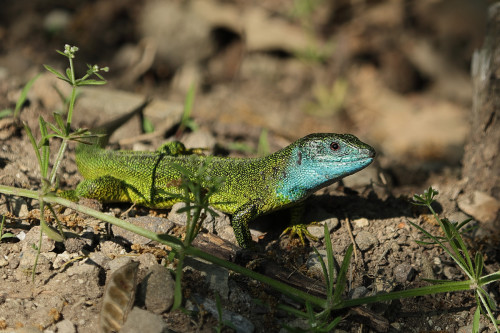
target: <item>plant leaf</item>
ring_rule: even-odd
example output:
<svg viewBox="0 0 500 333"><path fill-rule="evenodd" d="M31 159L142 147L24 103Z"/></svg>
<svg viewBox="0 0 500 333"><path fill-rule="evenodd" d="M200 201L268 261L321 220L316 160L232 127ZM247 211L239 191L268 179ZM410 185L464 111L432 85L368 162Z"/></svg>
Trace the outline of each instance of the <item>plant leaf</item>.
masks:
<svg viewBox="0 0 500 333"><path fill-rule="evenodd" d="M52 67L44 64L45 69L47 70L58 77L60 79L65 81L69 83L68 79L61 73Z"/></svg>
<svg viewBox="0 0 500 333"><path fill-rule="evenodd" d="M77 81L76 84L77 86L92 85L103 85L107 83L107 81L104 81L92 79L85 79L87 80Z"/></svg>
<svg viewBox="0 0 500 333"><path fill-rule="evenodd" d="M474 333L479 333L480 319L480 305L478 304L474 314L473 320L473 324L472 331Z"/></svg>
<svg viewBox="0 0 500 333"><path fill-rule="evenodd" d="M45 120L40 115L39 120L39 125L41 133L40 148L41 146L41 167L42 165L41 173L43 178L47 177L50 154L50 152L49 141L47 137L47 126Z"/></svg>
<svg viewBox="0 0 500 333"><path fill-rule="evenodd" d="M74 80L73 75L70 68L67 68L66 71L67 78L68 78L70 83L72 84L73 80Z"/></svg>
<svg viewBox="0 0 500 333"><path fill-rule="evenodd" d="M8 238L17 237L12 233L6 232L8 233L4 233L1 235L1 239Z"/></svg>
<svg viewBox="0 0 500 333"><path fill-rule="evenodd" d="M0 119L1 119L13 114L14 113L13 110L9 109L4 109L0 111Z"/></svg>

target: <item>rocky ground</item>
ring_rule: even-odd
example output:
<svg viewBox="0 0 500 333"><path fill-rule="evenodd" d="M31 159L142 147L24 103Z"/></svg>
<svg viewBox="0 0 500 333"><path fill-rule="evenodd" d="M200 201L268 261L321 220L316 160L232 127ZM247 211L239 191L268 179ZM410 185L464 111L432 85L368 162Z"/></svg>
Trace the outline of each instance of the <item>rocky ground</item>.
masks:
<svg viewBox="0 0 500 333"><path fill-rule="evenodd" d="M411 197L431 186L439 191L436 208L440 215L459 222L471 216L477 228L464 237L472 252L481 251L485 260L485 274L499 271L498 238L481 222L484 210L467 201L462 192L467 180L461 177L461 159L468 134L472 99L472 86L469 73L472 52L482 45L487 2L459 0L419 1L386 0L380 1L181 1L112 0L104 2L8 1L0 13L0 110L14 107L25 83L49 64L61 70L67 66L64 59L53 51L67 44L79 46L75 68L82 74L88 62L110 67L107 86L82 90L74 117L74 127L91 127L129 111L149 95L154 100L143 115L156 125L154 134L142 134L140 118L134 119L112 137L111 147L153 151L176 132L181 117L184 98L192 83L198 87L192 117L198 129L184 132L180 138L188 147L207 147L211 153L233 156L256 156L259 138L266 134L270 152L312 132L350 132L376 148L378 155L372 166L315 194L307 203L306 220L328 224L336 258L340 263L350 243L356 244L345 295L346 299L425 286L425 279L464 280L464 274L440 248L415 243L423 236L411 226L410 221L439 236L442 232L428 211L411 205ZM0 330L26 332L96 332L106 295L104 287L125 276L127 281L137 280L136 296L121 332L212 331L217 325L216 293L220 295L225 319L233 323L242 332L279 332L285 324L303 328L306 322L276 308L278 302L304 310L298 303L257 282L195 258L187 260L182 288L185 311L171 311L175 262L166 260L170 249L70 209L56 210L70 238L58 243L44 236L33 282L31 275L39 234L39 206L36 200L0 194L0 214L7 216L3 232L15 235L0 241ZM389 332L469 332L476 305L472 292L457 292L405 299L367 306L367 316L343 311L339 332L381 331L374 318L380 318ZM239 261L260 272L271 267L303 280L303 287L321 291L322 276L313 245L324 255L323 236L302 246L298 240L279 235L290 219L286 211L259 218L251 227L265 261ZM27 134L8 117L0 119L0 184L36 190L41 189L40 172ZM69 88L46 72L34 83L20 116L38 136L38 116L53 122L52 111L64 109L56 88L66 96ZM159 233L183 235L183 216L172 210L154 210L122 204L106 204L96 208ZM202 235L235 260L237 249L227 215L205 223ZM74 188L81 179L74 162L74 145L70 145L59 176L60 188ZM499 300L498 282L487 290L495 301ZM492 325L482 317L481 332L494 332Z"/></svg>

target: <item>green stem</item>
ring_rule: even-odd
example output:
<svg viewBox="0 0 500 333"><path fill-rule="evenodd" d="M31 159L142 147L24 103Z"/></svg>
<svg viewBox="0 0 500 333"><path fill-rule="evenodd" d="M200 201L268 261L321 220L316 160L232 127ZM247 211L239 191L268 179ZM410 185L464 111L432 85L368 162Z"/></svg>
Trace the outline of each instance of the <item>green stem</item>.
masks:
<svg viewBox="0 0 500 333"><path fill-rule="evenodd" d="M71 85L74 87L76 87L76 84L74 68L73 63L72 56L69 56L68 58L69 60L71 76Z"/></svg>
<svg viewBox="0 0 500 333"><path fill-rule="evenodd" d="M0 226L0 242L1 242L3 234L3 231L5 219L5 215L2 215L2 218Z"/></svg>
<svg viewBox="0 0 500 333"><path fill-rule="evenodd" d="M32 272L32 283L34 283L36 273L36 269L41 250L43 238L43 225L45 225L44 212L45 204L43 199L40 199L40 234L39 239L36 256L35 257L35 261L33 265Z"/></svg>
<svg viewBox="0 0 500 333"><path fill-rule="evenodd" d="M50 183L51 187L54 186L58 169L59 169L60 163L62 162L66 148L67 148L68 143L67 138L63 139L59 148L58 153L54 162L50 177Z"/></svg>
<svg viewBox="0 0 500 333"><path fill-rule="evenodd" d="M340 309L372 303L404 298L421 296L446 292L450 292L470 290L472 281L470 279L465 281L452 281L440 284L427 286L419 288L407 290L392 292L386 294L382 294L354 299L347 300L343 300L334 307L334 309Z"/></svg>
<svg viewBox="0 0 500 333"><path fill-rule="evenodd" d="M72 91L69 103L67 118L66 125L66 131L65 136L68 136L70 132L71 128L72 116L74 108L74 106L76 98L76 85L73 84ZM74 72L71 73L73 73L72 75L74 76ZM70 62L72 64L71 59ZM74 77L73 79L74 82Z"/></svg>
<svg viewBox="0 0 500 333"><path fill-rule="evenodd" d="M179 251L181 252L178 252L179 257L177 265L175 282L174 295L174 302L172 307L172 311L176 310L177 309L181 307L183 297L182 296L182 286L183 270L184 266L185 252L183 251Z"/></svg>
<svg viewBox="0 0 500 333"><path fill-rule="evenodd" d="M499 329L496 318L492 312L488 303L487 300L485 300L483 295L479 292L476 292L476 293L479 297L481 300L483 307L486 311L487 312L491 322L492 322L495 328L496 332L499 332ZM479 306L481 306L481 304L476 305Z"/></svg>

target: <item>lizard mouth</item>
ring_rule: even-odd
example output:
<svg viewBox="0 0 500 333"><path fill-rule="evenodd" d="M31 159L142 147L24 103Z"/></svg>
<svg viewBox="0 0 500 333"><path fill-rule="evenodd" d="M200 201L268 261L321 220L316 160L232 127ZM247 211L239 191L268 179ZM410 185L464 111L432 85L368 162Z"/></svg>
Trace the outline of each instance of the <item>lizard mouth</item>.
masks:
<svg viewBox="0 0 500 333"><path fill-rule="evenodd" d="M361 149L359 150L360 160L368 158L370 159L374 159L376 155L376 153L374 149L372 148L370 149Z"/></svg>

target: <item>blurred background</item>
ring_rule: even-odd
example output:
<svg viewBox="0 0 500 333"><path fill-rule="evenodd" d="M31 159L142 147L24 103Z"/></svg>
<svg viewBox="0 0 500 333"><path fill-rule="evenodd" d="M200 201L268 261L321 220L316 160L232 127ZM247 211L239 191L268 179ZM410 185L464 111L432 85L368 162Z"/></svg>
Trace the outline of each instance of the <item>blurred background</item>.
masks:
<svg viewBox="0 0 500 333"><path fill-rule="evenodd" d="M61 1L4 0L0 14L0 91L0 105L14 105L24 82L43 70L42 64L50 64L59 69L67 67L66 59L53 51L67 44L79 46L77 72L85 73L87 63L110 67L110 73L104 73L110 87L182 103L191 84L198 87L192 116L198 125L219 141L256 143L263 129L268 131L271 148L276 149L297 138L313 132L350 132L377 148L380 166L393 172L396 183L400 185L415 181L408 173L420 177L418 171L440 170L447 166L459 166L465 141L469 132L472 95L470 65L472 53L483 44L489 1L475 0L278 0L256 1L228 0L118 0L96 1L67 0ZM52 107L51 102L39 94L37 102L47 108Z"/></svg>

